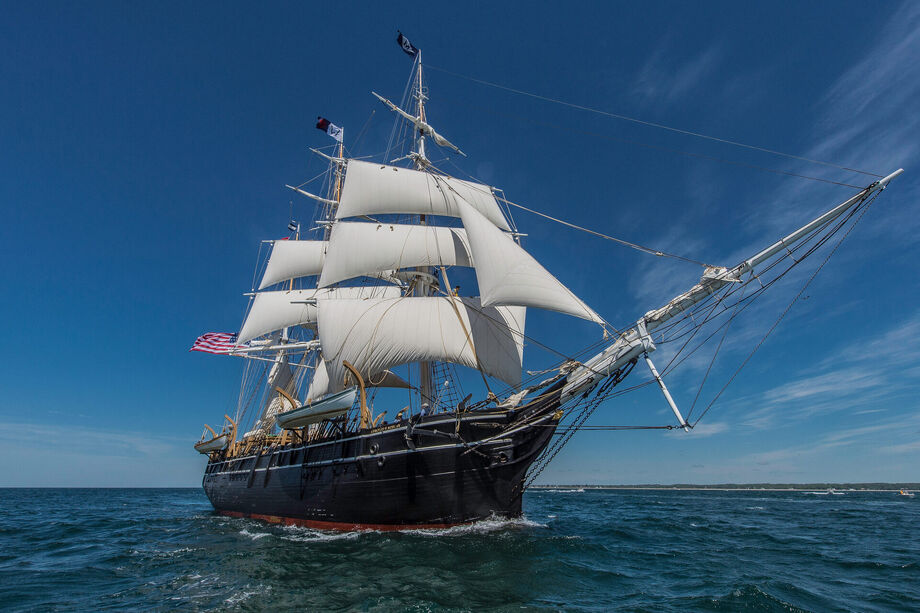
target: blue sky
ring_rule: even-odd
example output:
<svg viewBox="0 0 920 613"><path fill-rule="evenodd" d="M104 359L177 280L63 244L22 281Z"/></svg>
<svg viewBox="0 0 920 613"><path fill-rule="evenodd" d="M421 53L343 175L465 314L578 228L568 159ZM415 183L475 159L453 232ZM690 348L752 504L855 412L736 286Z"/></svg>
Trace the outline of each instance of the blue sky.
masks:
<svg viewBox="0 0 920 613"><path fill-rule="evenodd" d="M241 366L237 360L187 352L200 332L235 330L242 319L260 240L284 236L291 198L283 184L303 182L323 169L307 148L330 143L312 124L319 113L344 126L350 140L372 116L355 154L382 152L393 123L369 91L399 98L411 65L393 41L398 27L424 52L431 98L429 120L470 156L456 162L462 170L504 189L509 199L610 234L728 266L849 196L854 190L668 151L677 150L848 183L867 184L861 175L624 122L486 87L434 69L440 68L578 104L878 173L905 168L756 356L692 434L581 432L543 475L543 482L593 483L920 480L920 311L917 273L920 181L914 169L920 150L920 7L916 3L686 4L681 3L479 4L355 3L340 5L212 3L104 4L8 4L0 28L0 233L6 298L0 304L6 350L0 377L0 485L150 486L199 484L204 461L190 448L205 421L212 423L235 404ZM528 250L612 323L625 325L697 281L699 269L652 258L517 212ZM724 349L701 398L710 399L793 296L804 277L798 276L739 328ZM668 423L670 413L657 391L649 389L611 401L592 417L593 424ZM572 349L596 341L596 327L560 315L531 312L528 332L549 345ZM688 406L710 357L704 355L668 380L679 405ZM311 203L295 199L295 216L307 218Z"/></svg>

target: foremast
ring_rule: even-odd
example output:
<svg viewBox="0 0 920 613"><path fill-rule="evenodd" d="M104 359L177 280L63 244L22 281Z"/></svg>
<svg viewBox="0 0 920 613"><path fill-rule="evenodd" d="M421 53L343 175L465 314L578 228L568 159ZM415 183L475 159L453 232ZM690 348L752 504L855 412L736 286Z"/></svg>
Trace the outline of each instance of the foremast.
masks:
<svg viewBox="0 0 920 613"><path fill-rule="evenodd" d="M271 368L267 370L263 385L267 385L267 400L254 421L252 430L244 434L243 439L256 434L269 436L275 425L275 415L282 411L296 408L300 405L297 389L310 355L317 361L322 359L320 352L321 348L318 338L302 341L290 338L292 326L285 326L280 331L280 337L276 342L246 347L240 347L230 352L241 357L259 360L269 360L273 362ZM291 185L286 187L312 198L324 205L318 220L323 226L323 239L328 240L341 192L344 162L344 137L337 144L334 157L313 150L328 160L333 173L333 180L326 194L332 198L317 197ZM300 243L302 227L300 222L292 219L289 226L294 233L292 245ZM295 364L296 371L292 372L288 357L301 353L299 363ZM283 283L288 293L295 292L295 277ZM239 413L246 407L238 407L237 421L244 417ZM263 356L275 354L272 359ZM282 408L285 404L290 406Z"/></svg>

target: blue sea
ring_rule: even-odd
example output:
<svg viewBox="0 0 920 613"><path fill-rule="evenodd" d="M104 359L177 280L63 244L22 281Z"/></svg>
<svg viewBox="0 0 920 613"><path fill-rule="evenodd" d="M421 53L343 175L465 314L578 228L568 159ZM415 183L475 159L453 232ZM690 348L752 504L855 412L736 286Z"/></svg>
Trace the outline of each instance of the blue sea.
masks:
<svg viewBox="0 0 920 613"><path fill-rule="evenodd" d="M524 496L525 518L512 521L494 519L463 527L393 533L334 533L216 516L200 489L0 489L0 609L7 611L190 610L315 611L915 611L920 610L920 498L903 498L889 492L857 492L820 496L794 492L634 490L531 490Z"/></svg>

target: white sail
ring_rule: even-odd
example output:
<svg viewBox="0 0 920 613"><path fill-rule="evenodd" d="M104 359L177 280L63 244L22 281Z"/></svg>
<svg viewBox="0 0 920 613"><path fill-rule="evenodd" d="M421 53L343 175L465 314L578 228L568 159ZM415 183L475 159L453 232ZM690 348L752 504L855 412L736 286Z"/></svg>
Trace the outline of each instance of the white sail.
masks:
<svg viewBox="0 0 920 613"><path fill-rule="evenodd" d="M284 291L263 292L256 294L250 310L238 336L237 343L242 344L261 335L288 327L316 322L317 309L315 301L326 299L351 299L377 297L395 297L401 295L401 288L392 286L370 286L368 287L349 287L329 289L311 289Z"/></svg>
<svg viewBox="0 0 920 613"><path fill-rule="evenodd" d="M508 305L520 305L556 311L604 324L604 320L550 273L507 234L497 228L475 209L461 202L459 208L476 266L476 274L483 306Z"/></svg>
<svg viewBox="0 0 920 613"><path fill-rule="evenodd" d="M496 226L505 230L511 230L489 186L457 179L440 177L426 172L354 160L349 160L341 199L336 212L336 219L356 216L382 214L428 214L459 217L458 203L465 201Z"/></svg>
<svg viewBox="0 0 920 613"><path fill-rule="evenodd" d="M276 283L290 279L321 274L327 242L323 241L276 240L273 244L272 251L258 289L262 289Z"/></svg>
<svg viewBox="0 0 920 613"><path fill-rule="evenodd" d="M526 310L522 307L483 307L477 298L427 297L406 297L393 299L379 298L364 300L323 300L318 303L318 331L331 380L342 379L344 375L342 361L347 360L361 372L379 372L397 365L420 361L445 361L476 368L511 385L520 385L523 351L523 334Z"/></svg>
<svg viewBox="0 0 920 613"><path fill-rule="evenodd" d="M319 286L325 287L340 281L360 276L418 266L472 266L465 230L456 228L398 224L381 224L354 222L337 222L333 227Z"/></svg>
<svg viewBox="0 0 920 613"><path fill-rule="evenodd" d="M321 358L317 363L307 396L306 403L312 403L329 394L344 390L344 379L342 378L331 381L325 361ZM411 388L410 384L398 375L388 370L371 375L363 374L366 387Z"/></svg>

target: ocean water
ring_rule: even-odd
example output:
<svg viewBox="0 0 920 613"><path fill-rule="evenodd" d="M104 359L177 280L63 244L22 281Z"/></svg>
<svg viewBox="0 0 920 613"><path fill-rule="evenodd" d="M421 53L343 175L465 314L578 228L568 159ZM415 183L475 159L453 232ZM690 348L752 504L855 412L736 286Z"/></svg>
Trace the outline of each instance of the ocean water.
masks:
<svg viewBox="0 0 920 613"><path fill-rule="evenodd" d="M21 611L177 610L540 611L845 611L920 611L920 498L900 498L894 494L849 492L841 496L816 496L795 492L645 491L529 491L525 496L525 518L514 521L488 520L466 527L393 533L333 533L216 516L200 489L0 489L0 610Z"/></svg>

